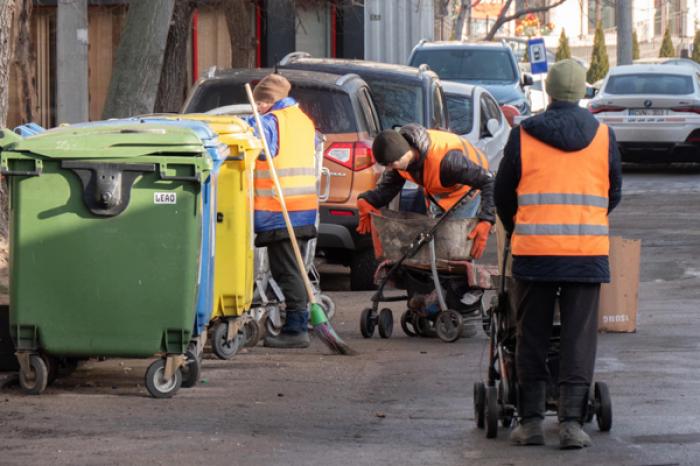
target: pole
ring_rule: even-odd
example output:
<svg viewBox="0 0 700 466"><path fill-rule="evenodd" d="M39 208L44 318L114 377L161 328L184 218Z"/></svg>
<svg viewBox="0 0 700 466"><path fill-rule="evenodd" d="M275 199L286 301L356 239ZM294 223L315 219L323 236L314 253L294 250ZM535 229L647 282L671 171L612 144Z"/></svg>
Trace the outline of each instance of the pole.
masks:
<svg viewBox="0 0 700 466"><path fill-rule="evenodd" d="M62 0L58 2L56 31L57 91L57 123L75 123L85 121L89 119L88 100L88 21L87 0Z"/></svg>
<svg viewBox="0 0 700 466"><path fill-rule="evenodd" d="M616 15L618 19L617 34L617 65L625 65L632 64L633 60L632 43L632 16L630 0L618 0L616 3Z"/></svg>

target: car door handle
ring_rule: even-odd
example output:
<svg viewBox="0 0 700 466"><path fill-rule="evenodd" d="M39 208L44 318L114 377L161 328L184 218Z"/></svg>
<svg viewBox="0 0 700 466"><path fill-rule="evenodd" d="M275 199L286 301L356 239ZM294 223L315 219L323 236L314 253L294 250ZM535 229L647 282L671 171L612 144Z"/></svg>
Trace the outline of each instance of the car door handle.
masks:
<svg viewBox="0 0 700 466"><path fill-rule="evenodd" d="M330 195L330 191L331 179L330 170L326 167L321 167L321 181L322 189L319 195L319 202L325 202L329 199ZM325 176L325 184L323 181Z"/></svg>

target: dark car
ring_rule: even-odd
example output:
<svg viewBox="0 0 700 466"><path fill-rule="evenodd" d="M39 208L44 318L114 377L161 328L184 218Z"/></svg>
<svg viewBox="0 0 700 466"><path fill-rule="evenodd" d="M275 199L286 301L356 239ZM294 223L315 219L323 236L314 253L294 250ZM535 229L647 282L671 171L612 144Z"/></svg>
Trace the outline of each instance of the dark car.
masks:
<svg viewBox="0 0 700 466"><path fill-rule="evenodd" d="M283 58L277 66L281 69L293 69L323 72L338 74L353 73L358 75L370 86L383 128L392 128L410 123L418 123L429 128L449 128L443 93L438 76L426 66L419 68L361 60L343 59L315 58L304 52L294 52Z"/></svg>
<svg viewBox="0 0 700 466"><path fill-rule="evenodd" d="M339 75L307 71L291 70L278 70L293 84L290 95L298 101L303 111L313 120L318 131L325 135L324 164L330 175L330 190L328 199L320 204L320 223L317 254L324 256L330 262L351 266L351 288L356 291L373 287L373 273L376 266L370 235L360 235L355 231L359 219L356 205L358 194L374 187L379 175L371 150L372 141L381 128L369 87L359 76L352 74ZM210 77L201 79L194 88L183 108L183 113L193 113L206 112L216 108L248 103L244 87L247 82L254 86L262 77L274 71L270 69L219 70Z"/></svg>

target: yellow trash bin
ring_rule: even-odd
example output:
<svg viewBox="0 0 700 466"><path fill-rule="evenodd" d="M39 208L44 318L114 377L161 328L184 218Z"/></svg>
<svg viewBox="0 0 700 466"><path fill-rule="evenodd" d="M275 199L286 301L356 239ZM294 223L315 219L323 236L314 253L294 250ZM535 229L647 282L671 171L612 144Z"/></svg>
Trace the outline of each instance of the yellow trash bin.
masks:
<svg viewBox="0 0 700 466"><path fill-rule="evenodd" d="M212 313L212 349L220 359L231 359L243 343L257 343L260 334L257 322L245 313L250 307L253 296L254 280L254 237L253 172L256 158L262 150L261 141L255 137L251 127L238 117L201 114L170 115L174 118L197 120L205 122L219 135L219 140L229 146L231 154L219 170L218 179L215 270L214 291L214 305Z"/></svg>

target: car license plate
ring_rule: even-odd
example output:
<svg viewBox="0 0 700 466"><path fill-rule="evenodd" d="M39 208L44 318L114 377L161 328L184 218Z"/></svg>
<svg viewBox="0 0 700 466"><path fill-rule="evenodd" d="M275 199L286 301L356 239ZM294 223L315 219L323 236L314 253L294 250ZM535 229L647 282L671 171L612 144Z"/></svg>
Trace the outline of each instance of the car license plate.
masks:
<svg viewBox="0 0 700 466"><path fill-rule="evenodd" d="M665 115L667 111L664 109L629 109L629 116L652 116Z"/></svg>

